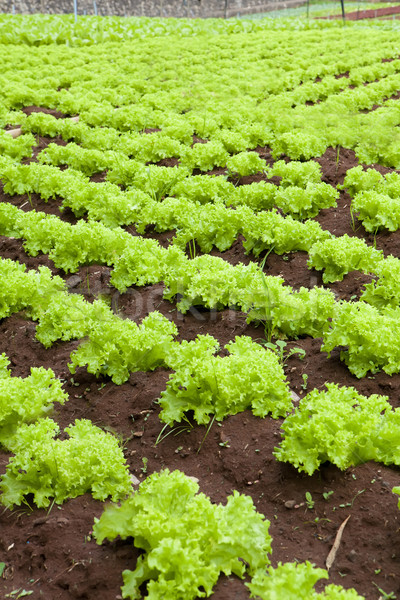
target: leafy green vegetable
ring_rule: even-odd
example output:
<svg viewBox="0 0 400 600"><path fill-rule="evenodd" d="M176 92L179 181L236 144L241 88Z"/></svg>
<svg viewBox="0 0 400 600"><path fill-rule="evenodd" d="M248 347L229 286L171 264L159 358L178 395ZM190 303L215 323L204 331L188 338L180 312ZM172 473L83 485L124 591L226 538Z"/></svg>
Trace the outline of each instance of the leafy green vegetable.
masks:
<svg viewBox="0 0 400 600"><path fill-rule="evenodd" d="M271 183L268 183L264 181L260 181L245 185L241 185L233 189L232 191L225 199L226 205L239 206L247 206L255 211L268 211L273 208L277 187Z"/></svg>
<svg viewBox="0 0 400 600"><path fill-rule="evenodd" d="M339 192L331 186L325 183L307 183L305 188L293 186L289 187L280 187L275 196L275 203L284 213L288 213L301 220L314 217L318 214L321 209L333 207L337 205L336 201L339 196Z"/></svg>
<svg viewBox="0 0 400 600"><path fill-rule="evenodd" d="M61 441L54 438L59 432L59 426L51 419L45 418L32 425L22 425L9 445L15 456L11 457L5 473L1 478L0 488L1 492L0 500L6 507L11 508L15 505L21 505L26 495L32 493L35 504L39 507L47 507L50 503L50 498L54 498L55 502L61 504L68 498L73 498L90 491L95 499L104 500L109 496L115 501L124 497L131 489L131 484L129 474L122 451L116 438L100 429L87 420L76 420L75 424L64 429L70 438Z"/></svg>
<svg viewBox="0 0 400 600"><path fill-rule="evenodd" d="M259 156L256 152L241 152L227 159L226 165L228 169L232 174L236 174L240 176L244 176L256 174L258 172L263 172L266 168L266 161Z"/></svg>
<svg viewBox="0 0 400 600"><path fill-rule="evenodd" d="M370 232L374 232L382 228L386 228L390 231L397 231L400 227L400 202L398 198L391 198L389 195L371 190L372 191L364 191L357 194L352 201L352 208L358 215L359 220L361 220L366 230Z"/></svg>
<svg viewBox="0 0 400 600"><path fill-rule="evenodd" d="M346 189L353 198L351 206L352 211L358 213L358 218L362 221L364 226L367 231L374 232L382 228L386 228L390 231L396 231L400 225L400 208L398 199L400 192L400 177L398 173L394 172L389 172L383 177L379 172L374 169L367 169L365 172L360 164L359 166L349 170L346 175L343 185L338 187ZM397 163L398 157L391 162Z"/></svg>
<svg viewBox="0 0 400 600"><path fill-rule="evenodd" d="M65 289L65 282L58 276L52 277L51 271L46 267L40 266L38 271L32 270L26 272L26 266L8 259L0 259L0 277L2 284L0 288L0 318L3 318L11 314L20 310L27 309L33 319L37 318L40 311L44 308L51 297Z"/></svg>
<svg viewBox="0 0 400 600"><path fill-rule="evenodd" d="M181 421L187 411L193 410L196 423L207 424L212 414L219 420L250 408L256 416L264 417L270 412L273 418L285 415L293 406L283 369L275 353L265 349L246 336L238 336L224 348L230 352L228 357L213 356L218 347L217 341L210 336L198 336L194 342L183 342L178 346L172 347L167 362L176 372L171 376L166 389L161 395L160 404L163 410L160 414L160 419L169 424Z"/></svg>
<svg viewBox="0 0 400 600"><path fill-rule="evenodd" d="M363 597L358 595L354 589L345 589L341 586L331 585L326 586L323 592L318 593L313 589L318 580L328 578L328 574L326 570L317 568L307 561L304 563L278 563L277 568L269 567L266 572L257 571L251 582L246 584L251 593L251 598L255 598L263 600L276 600L280 599L291 600L363 600Z"/></svg>
<svg viewBox="0 0 400 600"><path fill-rule="evenodd" d="M309 183L316 184L321 183L321 174L322 174L320 165L314 161L303 162L295 161L291 161L287 163L283 160L279 160L274 163L269 175L282 177L280 185L283 187L294 186L306 189Z"/></svg>
<svg viewBox="0 0 400 600"><path fill-rule="evenodd" d="M375 273L378 265L383 259L383 252L367 245L364 241L358 238L349 236L346 234L342 236L317 242L311 248L309 252L308 268L313 267L318 270L324 270L323 277L323 283L330 283L336 281L341 281L347 273L357 270L366 273Z"/></svg>
<svg viewBox="0 0 400 600"><path fill-rule="evenodd" d="M225 177L221 176L195 175L184 179L175 184L169 193L170 196L178 198L185 198L192 202L199 202L203 204L220 200L224 201L229 199L236 189L233 184L227 181Z"/></svg>
<svg viewBox="0 0 400 600"><path fill-rule="evenodd" d="M254 274L252 280L243 283L240 290L237 294L237 301L243 311L248 313L248 322L254 321L263 323L269 338L278 332L288 337L296 337L303 334L319 337L328 327L328 321L334 313L335 301L332 292L323 288L314 287L310 290L302 286L298 291L294 291L290 286L285 286L282 278L269 276L265 276L263 272L259 271Z"/></svg>
<svg viewBox="0 0 400 600"><path fill-rule="evenodd" d="M322 155L326 149L327 143L321 135L318 137L312 133L300 131L294 131L281 134L272 145L273 151L273 156L276 158L283 154L285 154L293 160L308 160L313 157Z"/></svg>
<svg viewBox="0 0 400 600"><path fill-rule="evenodd" d="M375 395L366 397L356 392L355 388L341 387L332 383L326 383L327 391L314 390L301 400L298 407L282 424L283 439L279 447L273 453L278 460L290 462L300 471L304 471L310 475L325 461L329 461L343 470L349 467L371 460L388 464L400 464L400 456L398 447L400 416L400 409L393 410L386 397Z"/></svg>
<svg viewBox="0 0 400 600"><path fill-rule="evenodd" d="M54 373L51 369L37 368L32 367L30 376L24 379L17 377L12 377L7 368L9 362L4 352L0 357L0 444L6 447L10 444L17 429L22 423L30 423L52 411L55 401L63 405L69 396L62 390L62 384L60 380L55 378Z"/></svg>
<svg viewBox="0 0 400 600"><path fill-rule="evenodd" d="M320 350L330 353L337 346L346 348L340 352L340 358L345 361L350 371L359 378L364 377L368 371L375 373L381 369L390 375L400 371L400 349L393 342L400 334L400 308L383 307L381 311L363 302L342 302L336 304L331 323L325 330L323 335L324 342Z"/></svg>
<svg viewBox="0 0 400 600"><path fill-rule="evenodd" d="M147 194L153 199L157 201L162 201L163 197L176 195L175 191L181 189L185 190L192 180L200 179L205 180L205 176L197 176L189 177L189 171L183 167L172 168L154 165L143 165L131 160L127 161L114 161L107 175L107 180L124 185L132 185L134 189L140 190ZM206 195L206 186L203 180L204 190ZM200 198L196 197L192 199L200 201ZM206 178L212 181L214 178ZM187 193L182 194L187 197ZM201 187L197 184L197 188ZM124 178L124 171L126 174Z"/></svg>
<svg viewBox="0 0 400 600"><path fill-rule="evenodd" d="M360 299L365 302L374 306L379 309L383 309L387 307L395 308L400 306L400 260L396 257L390 255L378 263L374 269L374 274L379 278L366 285Z"/></svg>
<svg viewBox="0 0 400 600"><path fill-rule="evenodd" d="M103 330L107 328L110 321L116 318L112 311L106 303L101 300L97 300L90 304L82 295L63 292L49 297L47 305L40 310L39 322L36 328L36 338L47 348L51 346L55 341L59 340L68 341L72 339L80 339L86 337L93 328L97 327L101 322Z"/></svg>
<svg viewBox="0 0 400 600"><path fill-rule="evenodd" d="M165 359L173 341L173 337L178 333L175 324L156 311L152 311L142 322L140 326L129 320L123 320L118 317L111 318L105 323L95 320L89 325L88 340L82 342L80 346L70 355L71 361L69 365L71 373L75 373L77 366L86 366L89 373L109 375L115 384L122 384L128 379L131 372L153 370L157 367L165 364Z"/></svg>
<svg viewBox="0 0 400 600"><path fill-rule="evenodd" d="M242 231L245 238L243 245L247 253L252 252L256 257L264 250L272 250L277 254L282 254L294 251L309 251L312 246L318 241L331 238L331 234L327 231L323 230L319 224L312 220L308 220L302 223L290 216L283 216L274 209L272 210L243 216Z"/></svg>
<svg viewBox="0 0 400 600"><path fill-rule="evenodd" d="M362 165L352 168L347 171L343 184L338 186L339 189L346 189L352 198L359 192L376 189L384 180L383 176L376 170L371 168L364 171Z"/></svg>
<svg viewBox="0 0 400 600"><path fill-rule="evenodd" d="M187 148L182 152L181 159L181 165L191 170L197 168L203 171L210 171L215 167L224 167L229 156L224 147L219 141L211 142L211 141L205 144L201 143L197 143L191 148Z"/></svg>
<svg viewBox="0 0 400 600"><path fill-rule="evenodd" d="M256 512L251 498L235 491L227 500L226 505L214 504L202 493L198 493L199 485L181 472L164 470L149 477L140 486L138 491L119 506L108 506L99 519L95 519L93 530L97 543L101 544L104 539L114 540L118 535L123 539L133 536L135 546L144 550L144 554L140 556L135 571L127 570L123 572L124 585L122 589L123 597L134 600L142 597L138 587L147 582L148 599L187 600L209 596L221 572L242 577L247 569L250 575L269 564L268 555L271 551L271 538L268 532L269 522L260 514Z"/></svg>
<svg viewBox="0 0 400 600"><path fill-rule="evenodd" d="M0 130L0 154L3 156L8 156L15 160L19 161L23 158L30 157L32 156L32 147L35 143L35 139L33 135L29 134L20 136L14 139L4 131Z"/></svg>

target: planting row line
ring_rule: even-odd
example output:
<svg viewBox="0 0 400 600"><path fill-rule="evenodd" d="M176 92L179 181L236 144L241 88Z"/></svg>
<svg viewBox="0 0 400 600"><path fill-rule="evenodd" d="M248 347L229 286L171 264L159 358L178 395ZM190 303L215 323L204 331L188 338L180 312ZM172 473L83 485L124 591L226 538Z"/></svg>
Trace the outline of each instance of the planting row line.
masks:
<svg viewBox="0 0 400 600"><path fill-rule="evenodd" d="M223 222L231 223L228 229L233 229L233 239L229 245L208 240L222 250L227 249L235 238L235 221L238 234L238 223L248 222L242 231L247 239L252 220L257 230L257 217L251 212L236 214L226 210L224 206L247 206L253 210L269 210L274 206L298 219L313 218L321 209L335 206L338 193L334 188L321 182L320 166L313 161L303 163L278 161L270 169L257 153L242 152L230 158L222 147L214 144L195 144L182 161L182 166L174 169L152 165L146 167L143 163L129 159L119 151L86 150L75 144L65 146L51 145L39 155L39 162L48 162L54 165L66 164L72 168L65 173L35 164L20 165L13 162L31 154L34 139L31 135L23 136L14 141L4 134L0 141L4 155L0 171L0 176L5 184L5 191L11 194L36 192L46 199L57 195L64 198L63 206L68 206L78 215L86 208L91 219L96 217L109 226L136 223L143 227L149 224L158 224L160 231L175 229L187 230L186 240L202 236L199 231L196 237L196 222L203 222L206 212L199 205L210 201L223 206L215 206L211 222L217 222L219 232ZM359 166L348 171L342 189L347 189L353 198L351 208L369 232L384 228L394 231L400 227L399 173L389 173L384 177L374 169L364 170ZM219 163L227 168L233 178L262 172L269 177L279 176L282 180L279 187L265 181L236 187L224 177L190 176L194 168L209 169L220 151L226 154ZM154 134L143 137L150 145L141 145L141 151L164 152L167 138ZM134 197L142 205L131 211L130 218L126 213L120 216L116 209L131 198L134 191L140 192ZM83 178L79 171L89 175L109 168L107 176L109 183L94 184ZM178 202L170 198L160 206L156 202L169 195L182 201ZM125 146L135 144L131 134L124 139ZM101 204L110 206L109 214L101 215ZM122 192L116 184L128 187L128 193ZM185 204L187 200L192 202L185 211ZM87 192L82 199L82 187Z"/></svg>
<svg viewBox="0 0 400 600"><path fill-rule="evenodd" d="M400 354L394 345L389 343L400 327L400 309L398 305L398 259L391 257L381 260L379 253L354 238L339 238L347 247L347 259L354 268L363 267L362 258L383 274L383 281L367 285L364 299L370 300L380 308L361 302L335 302L332 292L323 288L301 289L296 293L278 277L266 276L257 264L231 266L221 258L204 255L191 260L177 247L162 248L156 241L131 236L120 230L111 230L99 224L81 222L74 226L61 222L59 218L32 212L25 213L9 205L3 205L3 234L26 237L26 248L35 255L40 251L48 253L57 265L69 270L77 270L81 264L114 264L111 283L123 293L131 285L143 285L164 282L164 297L168 299L180 296L178 307L181 312L186 312L190 307L200 305L217 310L229 306L246 312L249 320L263 323L269 336L275 333L293 337L306 334L314 337L325 336L323 350L330 352L338 345L348 347L341 355L351 371L359 377L382 368L388 373L400 372ZM334 245L324 247L322 242L311 255L310 263L320 268L323 261L333 263L331 270L347 271L339 261L344 258L336 251ZM12 290L4 285L4 298Z"/></svg>
<svg viewBox="0 0 400 600"><path fill-rule="evenodd" d="M244 40L241 36L229 41L219 39L215 52L210 52L209 39L188 41L176 40L171 44L171 64L182 63L178 74L158 60L161 40L156 40L147 48L140 41L131 46L136 59L133 64L127 50L119 49L112 61L101 60L102 68L98 68L98 49L76 53L77 67L67 81L65 73L57 77L53 74L43 81L43 63L50 61L40 48L22 71L27 81L4 85L2 119L8 118L10 109L18 109L32 103L61 110L65 114L80 114L82 121L95 126L109 126L119 131L143 131L147 128L161 128L167 137L173 137L170 132L179 131L180 143L190 144L193 132L212 143L226 143L233 153L271 143L275 157L282 153L303 160L323 153L328 145L355 148L360 158L377 156L394 166L398 165L397 141L385 134L400 121L395 101L384 101L399 90L398 51L391 34L376 31L371 37L376 37L378 50L358 54L363 59L356 59L351 47L357 43L364 48L366 42L358 35L350 41L348 33L341 31L339 36L347 51L341 53L341 62L329 46L334 33L322 42L328 49L326 63L321 66L321 32L304 32L304 44L298 44L296 35L287 34L286 45L275 36L273 52L283 53L287 74L278 77L270 66L277 57L265 53L262 36L257 37L245 53L241 52ZM273 91L265 80L268 72L278 87ZM366 115L357 112L370 109L384 102L383 107ZM338 74L344 74L350 69L349 78L334 78L334 65ZM24 126L22 112L16 112L12 118L13 123L20 115L20 124ZM233 87L231 74L234 63L237 84ZM63 62L65 50L58 48L59 57L58 64ZM309 83L325 73L325 80ZM148 78L148 66L152 63L152 78ZM392 61L380 62L383 57L396 58ZM320 102L312 106L304 106L306 102ZM352 60L362 67L351 68ZM372 64L371 75L367 75L367 67ZM95 62L97 66L93 71L89 66ZM310 65L310 56L314 58L315 65ZM377 143L376 131L382 132ZM45 85L43 93L36 91Z"/></svg>
<svg viewBox="0 0 400 600"><path fill-rule="evenodd" d="M273 250L279 254L300 250L309 251L308 267L324 271L323 278L325 283L342 280L344 275L354 270L377 275L379 279L366 285L361 299L379 308L389 304L394 308L400 304L399 274L400 270L400 260L392 256L384 257L382 252L366 244L363 240L345 235L335 238L313 221L301 223L289 217L285 218L273 211L256 213L243 206L232 212L221 204L203 205L172 198L161 203L149 199L143 194L141 211L137 206L131 211L142 215L142 223L155 223L158 230L165 231L181 227L172 246L164 250L156 241L132 236L121 229L110 229L99 223L88 223L81 221L75 226L62 221L58 217L34 211L26 212L5 202L0 205L1 223L0 234L25 239L25 248L32 256L40 252L48 254L58 268L74 272L81 266L92 263L114 265L111 282L118 290L123 291L135 284L156 283L163 279L168 287L168 277L163 271L163 264L173 268L173 260L180 264L186 263L187 259L183 253L186 243L195 239L203 252L209 252L215 244L221 251L229 248L240 233L245 236L244 245L247 252L251 251L257 256L264 250ZM34 187L45 196L49 195L46 185L52 183L57 173L51 172L47 182L45 178ZM95 184L88 183L89 190L111 210L112 206L103 195L97 193L98 189ZM58 188L67 188L70 181L69 173L60 173ZM15 180L12 187L15 192L27 191L27 185L19 186ZM386 177L396 181L396 189L399 176L393 173ZM9 191L14 166L5 187ZM210 257L211 264L217 263L219 259ZM154 216L143 218L149 210ZM90 213L93 217L93 209L88 201ZM206 257L198 257L198 261L207 261ZM192 206L198 209L187 213ZM130 196L138 199L138 192ZM133 206L125 206L126 211Z"/></svg>
<svg viewBox="0 0 400 600"><path fill-rule="evenodd" d="M75 426L66 429L70 440L53 442L59 430L53 420L43 417L52 410L55 402L63 404L68 398L52 371L41 368L31 369L31 376L25 379L11 377L6 356L0 356L0 392L1 404L0 438L2 446L12 451L16 456L11 459L0 485L2 492L1 501L6 505L20 504L26 494L33 493L37 506L47 506L53 496L58 503L91 490L95 498L122 498L129 490L130 484L124 459L115 438L84 420L76 421ZM131 360L139 340L146 345L152 333L162 333L148 353L145 361L136 360L136 367L146 370L162 364L175 370L162 394L160 419L170 425L187 418L187 411L193 411L195 422L208 424L212 416L218 420L251 407L256 416L286 416L293 408L285 376L276 354L244 337L238 337L226 346L230 354L226 357L214 356L219 344L210 336L200 336L193 342L175 343L166 331L167 324L159 314L152 313L143 322L134 335L124 339L125 346L130 344ZM283 440L274 453L278 460L287 461L310 475L324 462L328 460L343 470L369 460L396 465L400 465L399 442L400 409L393 410L386 397L374 395L365 398L353 389L327 383L327 391L312 390L282 424ZM96 453L88 451L96 439ZM88 326L90 341L85 350L94 340ZM109 460L104 460L103 449Z"/></svg>
<svg viewBox="0 0 400 600"><path fill-rule="evenodd" d="M192 39L154 40L127 42L123 45L109 44L107 55L99 46L81 50L54 46L50 48L32 48L28 53L24 47L0 47L0 59L5 63L1 78L1 100L7 107L20 108L23 98L38 106L58 107L65 114L75 114L90 108L90 104L103 98L116 107L139 102L148 103L151 109L152 94L162 91L175 92L174 100L181 96L189 78L196 78L197 93L209 84L210 76L216 72L215 64L219 64L217 88L232 92L245 86L249 99L263 92L268 95L289 91L307 83L305 90L316 78L323 78L322 85L313 87L315 91L324 89L324 78L349 72L349 82L343 80L342 87L364 83L396 72L396 67L388 63L381 63L382 59L392 59L398 56L396 39L392 32L372 32L367 44L363 32L347 32L335 27L335 31L301 33L302 43L298 43L299 33L270 32L267 53L265 49L265 36L261 33L252 36L242 35L226 38L207 36ZM160 56L161 49L168 53L169 60L167 67L153 58ZM226 75L232 68L236 73L235 81L228 82ZM246 76L251 71L252 86L247 85ZM92 70L87 68L88 63L96 63L98 68ZM148 70L149 63L152 67L150 78ZM328 90L333 83L328 79ZM245 44L246 52L240 52ZM47 69L43 73L43 61ZM175 84L171 90L171 79ZM374 44L371 38L377 38ZM297 60L292 60L295 53Z"/></svg>

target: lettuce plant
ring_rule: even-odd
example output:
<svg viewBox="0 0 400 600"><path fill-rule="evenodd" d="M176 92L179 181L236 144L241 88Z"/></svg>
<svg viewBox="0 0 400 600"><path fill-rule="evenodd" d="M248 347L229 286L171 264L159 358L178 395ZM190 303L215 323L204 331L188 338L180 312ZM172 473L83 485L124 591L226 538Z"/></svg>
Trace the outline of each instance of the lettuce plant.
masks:
<svg viewBox="0 0 400 600"><path fill-rule="evenodd" d="M52 497L56 503L61 504L68 498L73 498L90 491L95 499L104 500L108 497L116 501L127 495L131 489L131 484L129 474L122 451L116 438L110 434L104 432L87 420L76 420L74 425L69 426L65 430L69 437L64 440L55 439L59 432L59 426L49 418L42 418L32 425L21 425L13 438L8 445L14 454L7 465L5 474L1 477L0 488L1 492L0 501L8 508L22 504L26 495L33 494L33 501L39 508L49 506Z"/></svg>
<svg viewBox="0 0 400 600"><path fill-rule="evenodd" d="M294 251L309 251L312 246L319 241L329 239L332 235L327 231L322 229L320 225L312 219L302 222L290 216L283 216L274 209L260 212L255 215L244 215L242 226L242 232L245 238L243 245L247 253L252 252L256 257L264 250L272 250L278 255Z"/></svg>
<svg viewBox="0 0 400 600"><path fill-rule="evenodd" d="M335 305L332 321L323 333L324 342L320 350L330 353L337 346L344 347L340 354L340 359L344 360L350 371L359 378L364 377L368 371L375 373L381 369L390 375L400 372L400 350L393 340L400 336L400 308L384 307L380 310L364 302L342 302Z"/></svg>
<svg viewBox="0 0 400 600"><path fill-rule="evenodd" d="M130 372L154 370L157 366L165 366L165 359L174 337L178 332L175 324L167 319L157 311L153 311L145 318L139 327L135 322L114 316L105 322L94 322L89 326L88 337L70 356L71 362L69 366L71 373L75 373L78 366L86 366L89 373L109 375L116 384L120 385L128 379Z"/></svg>
<svg viewBox="0 0 400 600"><path fill-rule="evenodd" d="M241 152L227 159L226 165L230 173L241 177L255 174L259 172L263 172L266 168L266 161L259 156L256 152Z"/></svg>
<svg viewBox="0 0 400 600"><path fill-rule="evenodd" d="M390 231L397 231L400 227L400 202L398 198L391 198L387 193L380 193L372 190L357 193L352 201L352 210L358 214L358 219L361 220L365 228L369 232L375 232L380 229L384 228Z"/></svg>
<svg viewBox="0 0 400 600"><path fill-rule="evenodd" d="M328 321L334 313L335 301L332 291L316 287L310 289L302 287L297 291L286 285L281 277L266 276L260 269L254 275L252 279L248 277L245 285L241 285L234 296L236 300L242 311L248 313L247 322L255 321L263 323L267 334L269 338L277 332L291 338L304 334L319 337L328 326Z"/></svg>
<svg viewBox="0 0 400 600"><path fill-rule="evenodd" d="M62 389L62 384L60 380L54 377L54 373L51 369L37 368L32 367L30 376L25 378L13 377L7 367L9 361L4 353L0 355L0 444L7 448L11 442L14 435L20 425L24 423L30 423L52 411L55 401L62 405L68 400L68 396Z"/></svg>
<svg viewBox="0 0 400 600"><path fill-rule="evenodd" d="M307 561L304 563L278 563L277 568L269 567L266 572L259 570L252 579L250 583L245 583L251 593L251 598L256 598L259 600L279 600L284 598L286 600L362 600L365 598L357 594L354 589L344 589L343 587L332 584L326 586L323 592L317 593L314 588L315 584L321 579L328 579L328 573L325 569L317 568Z"/></svg>
<svg viewBox="0 0 400 600"><path fill-rule="evenodd" d="M264 569L269 563L268 555L271 551L271 537L268 532L269 522L255 510L252 499L235 491L227 500L226 505L212 504L208 497L199 492L199 485L180 471L155 473L142 482L137 492L118 506L108 506L99 519L95 519L93 531L97 543L101 544L104 539L114 540L118 535L123 539L133 538L134 545L145 552L139 557L134 571L126 570L122 573L124 582L122 593L123 597L138 600L142 597L139 587L147 582L147 599L152 600L193 600L197 597L209 597L221 573L243 577L246 571L253 576L258 569Z"/></svg>
<svg viewBox="0 0 400 600"><path fill-rule="evenodd" d="M377 395L367 397L360 394L352 387L341 387L332 383L326 383L326 391L313 390L302 399L293 413L282 423L283 439L279 447L273 453L278 460L291 463L300 471L304 471L310 475L325 461L329 461L343 470L370 460L387 464L400 464L399 439L400 409L393 410L386 397Z"/></svg>
<svg viewBox="0 0 400 600"><path fill-rule="evenodd" d="M296 161L285 162L283 159L275 162L269 172L269 176L277 176L281 177L280 187L294 186L306 189L309 183L316 184L320 183L322 173L320 165L314 161L308 161L304 162Z"/></svg>
<svg viewBox="0 0 400 600"><path fill-rule="evenodd" d="M15 312L26 309L32 318L35 319L53 295L62 292L65 288L65 282L58 276L53 277L50 270L46 267L42 266L36 271L34 270L26 271L26 266L10 259L0 259L0 278L2 282L0 289L0 318L3 318Z"/></svg>
<svg viewBox="0 0 400 600"><path fill-rule="evenodd" d="M376 170L371 168L364 170L361 164L357 166L352 168L347 171L343 184L338 186L339 189L346 189L352 198L361 191L375 190L384 180L383 176Z"/></svg>
<svg viewBox="0 0 400 600"><path fill-rule="evenodd" d="M42 307L38 316L39 321L36 330L36 338L48 349L56 340L68 341L74 339L81 339L87 336L93 327L97 327L100 322L103 328L107 328L107 324L116 317L108 305L102 300L96 300L92 303L88 302L82 295L63 292L48 297L46 305Z"/></svg>
<svg viewBox="0 0 400 600"><path fill-rule="evenodd" d="M309 268L314 268L318 270L324 270L323 277L323 283L330 283L336 281L342 281L343 277L348 273L355 270L366 273L375 273L378 266L384 260L383 252L367 245L364 240L354 237L350 237L346 234L339 237L316 242L309 250L309 259L307 264Z"/></svg>
<svg viewBox="0 0 400 600"><path fill-rule="evenodd" d="M184 342L172 347L167 362L175 371L168 381L166 390L161 394L160 404L162 408L160 419L169 424L181 421L187 411L194 411L194 421L200 424L208 423L212 414L219 422L226 417L250 408L256 416L263 417L270 413L274 419L285 414L292 409L291 398L283 369L275 353L262 347L246 336L237 336L233 342L228 343L225 347L230 355L223 357L213 355L218 348L218 342L209 336L199 336L194 342Z"/></svg>
<svg viewBox="0 0 400 600"><path fill-rule="evenodd" d="M4 131L0 130L0 154L3 156L7 156L16 161L19 161L24 158L32 156L32 148L35 144L35 139L33 135L29 134L20 136L15 139L8 135Z"/></svg>
<svg viewBox="0 0 400 600"><path fill-rule="evenodd" d="M226 200L226 205L239 206L247 206L254 211L269 211L273 208L275 201L275 196L278 188L272 184L264 181L260 181L245 185L241 185L235 188L229 195Z"/></svg>
<svg viewBox="0 0 400 600"><path fill-rule="evenodd" d="M123 251L115 257L114 264L114 268L111 275L111 284L121 292L125 292L129 286L135 285L140 286L161 282L170 250L172 249L164 250L156 240L136 237L130 237ZM176 248L171 254L176 255L178 253L184 254Z"/></svg>
<svg viewBox="0 0 400 600"><path fill-rule="evenodd" d="M227 181L225 177L220 176L197 175L189 177L177 182L170 191L170 196L178 198L184 198L192 202L199 202L202 204L206 204L210 202L215 202L219 200L228 201L232 194L236 193L236 189L232 183Z"/></svg>
<svg viewBox="0 0 400 600"><path fill-rule="evenodd" d="M114 164L106 176L108 180L118 184L128 185L132 185L134 189L140 190L149 195L153 200L160 201L167 196L174 196L175 192L170 191L180 188L184 190L191 180L196 180L196 177L204 181L204 191L206 188L205 176L188 177L190 172L183 167L172 168L154 165L140 165L134 161L125 161L122 166ZM131 177L124 177L124 171L129 173L129 163L132 163L132 173ZM196 196L193 200L199 200ZM197 183L197 188L201 187ZM117 173L120 176L116 178Z"/></svg>
<svg viewBox="0 0 400 600"><path fill-rule="evenodd" d="M366 285L360 299L365 302L374 306L379 309L383 309L387 307L395 308L400 306L400 262L399 258L390 255L378 263L374 269L374 273L377 277L377 279Z"/></svg>
<svg viewBox="0 0 400 600"><path fill-rule="evenodd" d="M292 131L281 134L272 144L273 156L277 159L281 154L285 154L293 160L301 160L306 161L313 157L320 156L326 151L327 143L321 135L318 137L312 133L308 133L307 131Z"/></svg>
<svg viewBox="0 0 400 600"><path fill-rule="evenodd" d="M197 143L191 148L186 148L181 155L181 165L191 170L197 168L203 171L209 171L216 167L225 167L225 166L229 156L221 142L214 141L216 142L209 142L205 144Z"/></svg>
<svg viewBox="0 0 400 600"><path fill-rule="evenodd" d="M304 188L294 186L286 187L280 187L275 196L275 204L285 213L291 214L294 218L303 219L315 217L321 209L333 207L337 205L337 200L339 193L335 188L325 183L307 183Z"/></svg>

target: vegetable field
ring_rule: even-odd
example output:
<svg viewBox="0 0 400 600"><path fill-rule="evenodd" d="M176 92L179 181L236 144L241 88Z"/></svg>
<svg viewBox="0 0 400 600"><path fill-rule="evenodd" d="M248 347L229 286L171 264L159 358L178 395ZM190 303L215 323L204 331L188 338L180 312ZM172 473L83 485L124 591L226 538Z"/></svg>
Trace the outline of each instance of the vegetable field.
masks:
<svg viewBox="0 0 400 600"><path fill-rule="evenodd" d="M400 598L400 102L400 41L396 22L341 25L331 21L105 19L0 16L0 596L52 600L190 599L341 600Z"/></svg>

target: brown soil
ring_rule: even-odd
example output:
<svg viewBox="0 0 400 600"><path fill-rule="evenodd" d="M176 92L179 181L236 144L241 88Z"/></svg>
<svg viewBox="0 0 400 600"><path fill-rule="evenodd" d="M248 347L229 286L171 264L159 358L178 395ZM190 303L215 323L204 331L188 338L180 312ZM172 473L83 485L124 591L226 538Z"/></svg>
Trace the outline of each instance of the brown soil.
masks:
<svg viewBox="0 0 400 600"><path fill-rule="evenodd" d="M28 116L33 113L43 113L48 114L55 117L56 118L65 118L67 115L55 109L33 106L31 106L33 105L22 108L21 111L23 112Z"/></svg>
<svg viewBox="0 0 400 600"><path fill-rule="evenodd" d="M345 15L346 20L359 20L366 19L383 17L389 15L394 15L400 13L400 6L393 6L389 7L374 9L362 10L350 12L346 12ZM323 19L342 19L342 15L334 15L319 17L316 18Z"/></svg>
<svg viewBox="0 0 400 600"><path fill-rule="evenodd" d="M35 338L35 323L17 314L0 321L0 350L10 356L13 376L27 376L32 365L50 367L65 383L70 400L55 412L54 417L63 428L78 418L86 418L123 436L125 443L125 456L132 472L139 480L165 467L182 470L188 475L197 477L201 488L214 502L224 502L233 489L251 496L256 506L271 522L270 531L273 538L272 562L309 560L323 568L340 524L350 515L336 559L330 571L330 582L355 588L369 600L379 599L378 586L386 592L400 593L399 511L392 487L400 483L400 469L369 463L342 472L327 463L312 477L299 473L289 465L277 462L271 453L280 440L280 420L256 418L248 411L226 419L221 425L214 424L205 440L205 427L194 425L190 431L167 437L156 446L156 440L162 428L157 401L170 373L166 369L133 374L125 385L116 386L107 378L96 378L80 368L72 379L68 369L69 355L79 342L58 343L46 350ZM138 554L131 541L98 544L90 537L94 518L102 513L104 505L87 494L46 511L27 505L13 511L3 510L0 516L0 560L7 564L0 582L1 598L17 589L31 591L31 600L116 600L121 598L122 570L134 567ZM248 325L244 314L230 310L218 312L193 309L183 316L174 305L162 298L163 284L131 289L121 296L109 284L110 268L95 265L81 268L76 275L64 275L72 292L83 293L91 301L98 293L108 293L123 317L139 320L155 308L177 323L180 339L192 340L199 333L211 333L223 345L238 335L249 335L256 341L264 338L264 329ZM400 406L400 374L390 377L383 373L357 381L339 359L339 351L335 349L330 358L320 351L321 339L304 338L288 344L288 348L301 347L307 352L303 361L294 356L287 360L285 371L292 390L300 397L313 388L323 388L326 381L353 386L363 394L387 394L394 407ZM265 272L272 275L280 274L296 289L321 284L321 274L307 269L307 254L299 252L288 256L268 255ZM334 185L342 183L346 170L357 164L354 152L341 149L338 163L336 149L330 148L318 161L323 170L324 180ZM337 208L322 211L317 220L336 235L353 234L349 210L349 198L343 191ZM0 237L0 256L24 262L31 269L43 264L62 275L46 256L30 257L24 252L22 241ZM214 600L244 600L249 598L248 590L238 578L222 576L215 589ZM356 272L331 286L339 299L357 295L368 277ZM399 257L400 232L377 235L376 246ZM233 264L253 260L245 255L240 237L232 248L220 255ZM57 201L46 204L32 195L33 208L59 214ZM14 196L13 203L30 211L26 198ZM1 470L3 474L10 455L4 452L0 456ZM314 508L307 508L305 493L310 492L315 503ZM168 234L158 235L150 231L149 235L168 244ZM372 241L359 224L355 235ZM143 458L148 458L147 471L143 472ZM1 193L0 201L10 201L9 197ZM326 501L322 495L327 492L334 492ZM73 221L70 215L63 213L63 218ZM308 375L306 387L302 375Z"/></svg>

